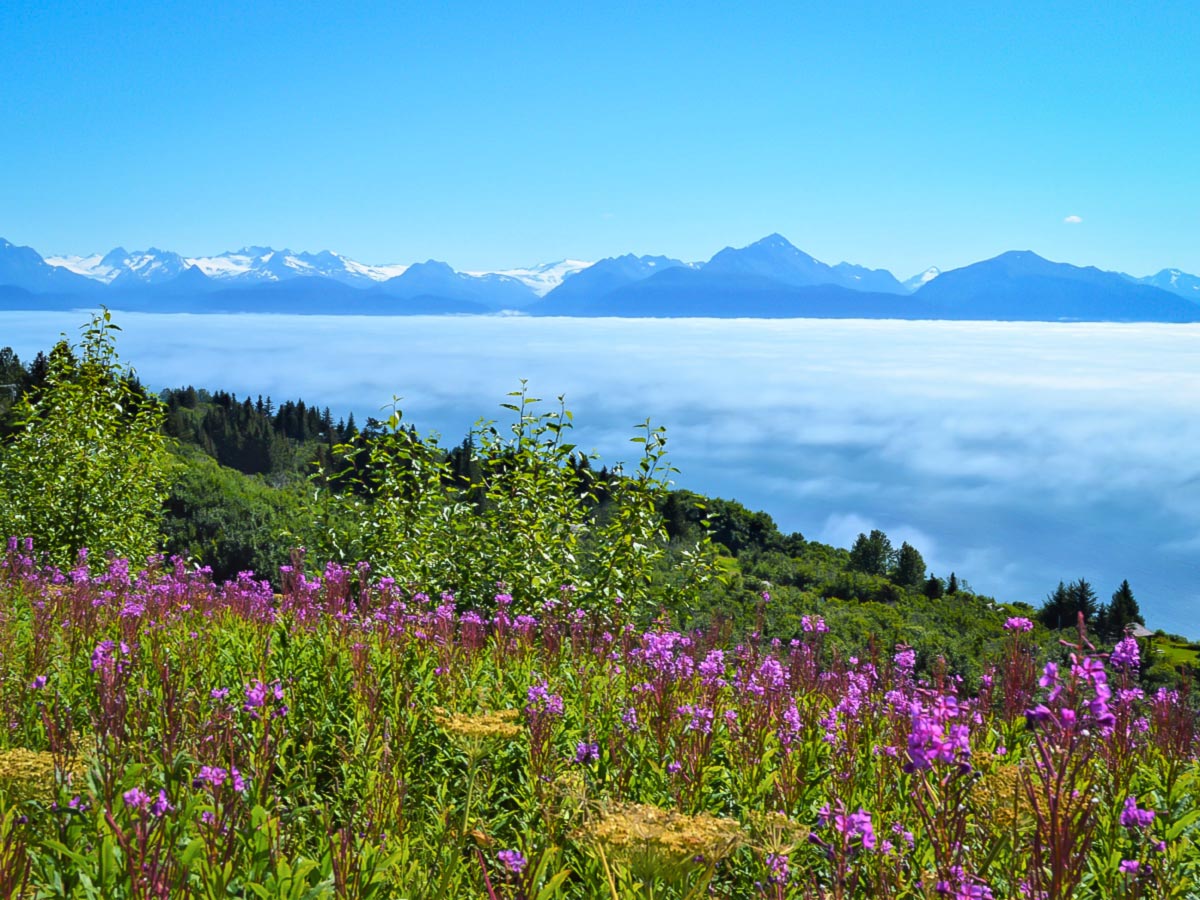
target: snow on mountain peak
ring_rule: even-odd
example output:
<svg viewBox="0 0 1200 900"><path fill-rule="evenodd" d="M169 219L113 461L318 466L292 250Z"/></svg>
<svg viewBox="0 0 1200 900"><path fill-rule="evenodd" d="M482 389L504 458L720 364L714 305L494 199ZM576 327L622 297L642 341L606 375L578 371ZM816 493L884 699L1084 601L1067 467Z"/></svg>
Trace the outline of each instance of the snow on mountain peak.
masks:
<svg viewBox="0 0 1200 900"><path fill-rule="evenodd" d="M903 287L910 292L914 292L929 282L933 280L943 273L936 267L930 267L921 273L903 282Z"/></svg>
<svg viewBox="0 0 1200 900"><path fill-rule="evenodd" d="M574 274L593 265L593 263L579 260L566 259L555 262L545 263L529 267L503 270L473 271L464 273L476 277L487 275L498 275L510 277L523 283L539 297L544 296Z"/></svg>

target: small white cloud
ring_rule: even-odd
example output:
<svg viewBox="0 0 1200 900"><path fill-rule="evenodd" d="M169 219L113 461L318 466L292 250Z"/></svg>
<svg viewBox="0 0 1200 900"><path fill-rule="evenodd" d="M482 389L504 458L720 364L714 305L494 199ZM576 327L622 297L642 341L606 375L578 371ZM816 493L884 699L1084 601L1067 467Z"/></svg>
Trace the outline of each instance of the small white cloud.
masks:
<svg viewBox="0 0 1200 900"><path fill-rule="evenodd" d="M1070 215L1065 217L1063 221L1067 224L1080 224L1083 220L1080 216L1076 215Z"/></svg>

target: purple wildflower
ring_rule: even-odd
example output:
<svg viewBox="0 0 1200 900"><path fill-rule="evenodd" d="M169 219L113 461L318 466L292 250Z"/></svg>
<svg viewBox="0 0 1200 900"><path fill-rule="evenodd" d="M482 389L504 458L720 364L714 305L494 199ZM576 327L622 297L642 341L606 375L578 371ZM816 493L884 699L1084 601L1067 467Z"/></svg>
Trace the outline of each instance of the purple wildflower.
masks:
<svg viewBox="0 0 1200 900"><path fill-rule="evenodd" d="M135 787L124 793L123 798L126 805L132 809L140 811L148 809L152 802L152 798L143 790L139 787Z"/></svg>
<svg viewBox="0 0 1200 900"><path fill-rule="evenodd" d="M766 858L766 864L769 871L768 883L772 885L787 885L791 877L788 854L769 854Z"/></svg>
<svg viewBox="0 0 1200 900"><path fill-rule="evenodd" d="M519 874L527 867L527 860L519 850L511 849L509 850L502 850L497 853L497 859L510 873Z"/></svg>
<svg viewBox="0 0 1200 900"><path fill-rule="evenodd" d="M1132 671L1136 671L1140 665L1139 647L1135 638L1127 636L1120 641L1116 645L1110 656L1110 662L1116 668Z"/></svg>
<svg viewBox="0 0 1200 900"><path fill-rule="evenodd" d="M540 684L531 686L527 691L527 701L526 712L530 715L544 714L557 717L564 714L564 704L561 696L550 692L547 681L543 680Z"/></svg>
<svg viewBox="0 0 1200 900"><path fill-rule="evenodd" d="M150 808L151 814L157 818L160 818L167 813L175 810L175 808L169 801L165 791L160 789L158 796L154 801Z"/></svg>
<svg viewBox="0 0 1200 900"><path fill-rule="evenodd" d="M1148 828L1152 823L1155 817L1155 811L1148 809L1140 809L1137 804L1136 798L1131 795L1126 798L1123 809L1120 815L1120 824L1124 827L1131 830L1138 830Z"/></svg>

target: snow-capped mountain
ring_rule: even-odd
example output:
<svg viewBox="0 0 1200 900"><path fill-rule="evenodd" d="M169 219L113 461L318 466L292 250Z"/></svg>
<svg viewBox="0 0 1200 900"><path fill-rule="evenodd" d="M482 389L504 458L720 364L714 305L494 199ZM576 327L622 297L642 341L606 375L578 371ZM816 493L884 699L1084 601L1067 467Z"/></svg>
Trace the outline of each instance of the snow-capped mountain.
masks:
<svg viewBox="0 0 1200 900"><path fill-rule="evenodd" d="M407 269L407 265L389 265L375 266L364 264L327 250L316 253L302 252L296 253L287 249L277 251L268 247L249 247L215 256L190 258L188 262L216 281L239 281L249 283L281 281L297 277L316 277L331 278L342 283L358 286L367 286L396 277Z"/></svg>
<svg viewBox="0 0 1200 900"><path fill-rule="evenodd" d="M903 288L910 293L916 291L924 285L936 278L941 274L941 270L936 267L930 267L923 272L913 276L902 283Z"/></svg>
<svg viewBox="0 0 1200 900"><path fill-rule="evenodd" d="M15 245L0 237L0 286L8 286L37 293L74 292L98 289L98 285L76 272L49 264L31 247Z"/></svg>
<svg viewBox="0 0 1200 900"><path fill-rule="evenodd" d="M76 256L52 256L44 258L45 263L87 278L107 284L117 277L121 270L117 263L110 264L109 259L118 253L117 262L128 254L123 250L119 248L107 254L94 254L86 257Z"/></svg>
<svg viewBox="0 0 1200 900"><path fill-rule="evenodd" d="M404 273L384 283L378 290L389 295L410 300L422 297L435 297L477 304L484 309L518 309L531 303L537 299L528 285L518 279L503 275L489 273L477 275L457 272L444 262L430 260L407 267Z"/></svg>
<svg viewBox="0 0 1200 900"><path fill-rule="evenodd" d="M618 316L811 317L1053 321L1057 320L1200 322L1200 278L1171 268L1145 278L1052 262L1027 251L1014 251L945 273L933 266L901 284L889 271L845 263L827 265L796 247L777 233L742 248L725 247L705 263L685 263L669 257L628 254L589 263L572 259L519 268L464 273L434 259L409 265L367 265L330 251L311 253L254 246L210 256L186 256L156 248L131 252L119 247L103 255L42 257L37 251L0 240L0 309L71 308L80 303L102 302L123 310L159 312L264 312L290 314L484 314L513 311L531 315Z"/></svg>
<svg viewBox="0 0 1200 900"><path fill-rule="evenodd" d="M155 248L131 253L119 247L104 255L47 257L45 262L102 283L123 286L162 284L179 276L189 267L194 267L215 282L230 285L285 281L297 277L329 278L350 285L364 287L383 282L402 274L408 267L404 265L367 265L329 251L295 253L288 249L277 251L268 247L248 247L214 256L187 257Z"/></svg>
<svg viewBox="0 0 1200 900"><path fill-rule="evenodd" d="M594 263L584 261L567 259L526 268L518 268L502 270L476 271L465 273L474 276L495 275L508 277L520 281L530 288L537 297L542 297L557 287L565 280L582 270L590 267Z"/></svg>
<svg viewBox="0 0 1200 900"><path fill-rule="evenodd" d="M1164 269L1154 275L1139 279L1135 279L1138 283L1151 285L1194 301L1200 303L1200 278L1177 269Z"/></svg>
<svg viewBox="0 0 1200 900"><path fill-rule="evenodd" d="M95 254L87 257L71 256L46 257L45 262L102 283L126 287L141 285L159 285L174 280L190 266L192 262L175 253L152 247L143 251L130 252L119 246L104 255Z"/></svg>

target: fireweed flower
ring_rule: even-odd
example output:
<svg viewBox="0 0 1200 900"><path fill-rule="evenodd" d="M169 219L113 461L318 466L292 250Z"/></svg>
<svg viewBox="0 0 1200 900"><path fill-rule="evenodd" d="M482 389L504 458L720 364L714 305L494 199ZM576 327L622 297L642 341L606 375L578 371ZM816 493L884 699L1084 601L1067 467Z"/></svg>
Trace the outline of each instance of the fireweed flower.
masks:
<svg viewBox="0 0 1200 900"><path fill-rule="evenodd" d="M271 714L272 718L286 716L289 707L282 703L284 695L281 683L277 680L269 685L258 679L244 688L245 702L242 709L256 719L260 717L260 709L271 703L275 707Z"/></svg>
<svg viewBox="0 0 1200 900"><path fill-rule="evenodd" d="M132 809L139 811L143 811L149 808L153 802L151 797L138 786L124 793L123 798L126 805Z"/></svg>
<svg viewBox="0 0 1200 900"><path fill-rule="evenodd" d="M550 692L547 681L543 680L540 684L531 686L527 691L527 700L526 713L532 717L538 717L545 715L556 717L562 716L564 712L564 704L561 696Z"/></svg>
<svg viewBox="0 0 1200 900"><path fill-rule="evenodd" d="M238 793L244 792L246 788L245 782L240 772L236 767L232 767L228 770L218 766L206 766L202 767L197 775L193 780L193 787L198 788L207 786L214 791L227 783Z"/></svg>
<svg viewBox="0 0 1200 900"><path fill-rule="evenodd" d="M783 748L788 748L800 738L803 725L800 713L794 701L783 714L781 723L777 731L777 735Z"/></svg>
<svg viewBox="0 0 1200 900"><path fill-rule="evenodd" d="M34 690L40 690L46 687L47 681L47 677L43 675L39 675L34 678L29 687Z"/></svg>
<svg viewBox="0 0 1200 900"><path fill-rule="evenodd" d="M1156 814L1153 810L1139 808L1135 797L1131 795L1126 798L1123 809L1120 815L1120 824L1130 830L1139 830L1147 828L1152 824Z"/></svg>
<svg viewBox="0 0 1200 900"><path fill-rule="evenodd" d="M94 649L91 658L91 669L94 673L103 666L110 660L112 652L116 646L115 642L110 640L106 640L100 642Z"/></svg>
<svg viewBox="0 0 1200 900"><path fill-rule="evenodd" d="M676 715L683 718L690 718L684 730L704 734L711 734L714 717L714 713L712 709L696 705L686 704L677 708Z"/></svg>
<svg viewBox="0 0 1200 900"><path fill-rule="evenodd" d="M510 873L519 874L527 867L527 860L519 850L510 849L508 850L502 850L497 853L497 859Z"/></svg>
<svg viewBox="0 0 1200 900"><path fill-rule="evenodd" d="M176 809L168 800L165 790L160 789L158 796L150 807L151 814L157 818L160 818L168 812L172 812Z"/></svg>
<svg viewBox="0 0 1200 900"><path fill-rule="evenodd" d="M1015 633L1023 633L1033 631L1033 624L1030 619L1023 617L1010 617L1004 624L1004 629Z"/></svg>
<svg viewBox="0 0 1200 900"><path fill-rule="evenodd" d="M1135 671L1140 667L1140 656L1137 641L1131 636L1125 636L1115 647L1110 656L1110 662L1115 668Z"/></svg>
<svg viewBox="0 0 1200 900"><path fill-rule="evenodd" d="M789 863L789 856L785 854L769 854L766 858L766 865L770 874L768 876L768 883L772 885L786 885L790 880L791 875Z"/></svg>
<svg viewBox="0 0 1200 900"><path fill-rule="evenodd" d="M818 827L832 826L835 831L848 839L859 838L863 849L874 851L879 843L873 827L871 814L861 807L854 813L847 814L839 800L832 810L828 803L823 805L818 812ZM827 846L813 833L809 839L820 845Z"/></svg>
<svg viewBox="0 0 1200 900"><path fill-rule="evenodd" d="M726 683L724 678L725 668L724 652L718 648L708 652L703 661L699 664L698 669L701 676L701 683L706 687L723 687Z"/></svg>
<svg viewBox="0 0 1200 900"><path fill-rule="evenodd" d="M828 627L821 616L810 616L804 615L801 620L801 628L804 633L824 633L828 632Z"/></svg>
<svg viewBox="0 0 1200 900"><path fill-rule="evenodd" d="M599 747L597 743L579 742L576 747L575 760L576 764L585 765L599 761Z"/></svg>
<svg viewBox="0 0 1200 900"><path fill-rule="evenodd" d="M214 788L219 787L224 783L228 774L226 770L220 767L207 765L202 767L193 781L193 786L196 787L207 785Z"/></svg>
<svg viewBox="0 0 1200 900"><path fill-rule="evenodd" d="M1039 678L1038 684L1043 688L1050 688L1054 690L1060 689L1059 675L1057 663L1049 661L1044 666L1043 673ZM1058 696L1056 694L1050 698L1054 699Z"/></svg>
<svg viewBox="0 0 1200 900"><path fill-rule="evenodd" d="M965 764L970 754L969 730L966 724L952 724L951 720L959 715L957 700L951 695L938 695L928 708L918 700L910 705L911 729L907 744L909 761L904 767L907 772L930 769L934 762Z"/></svg>

